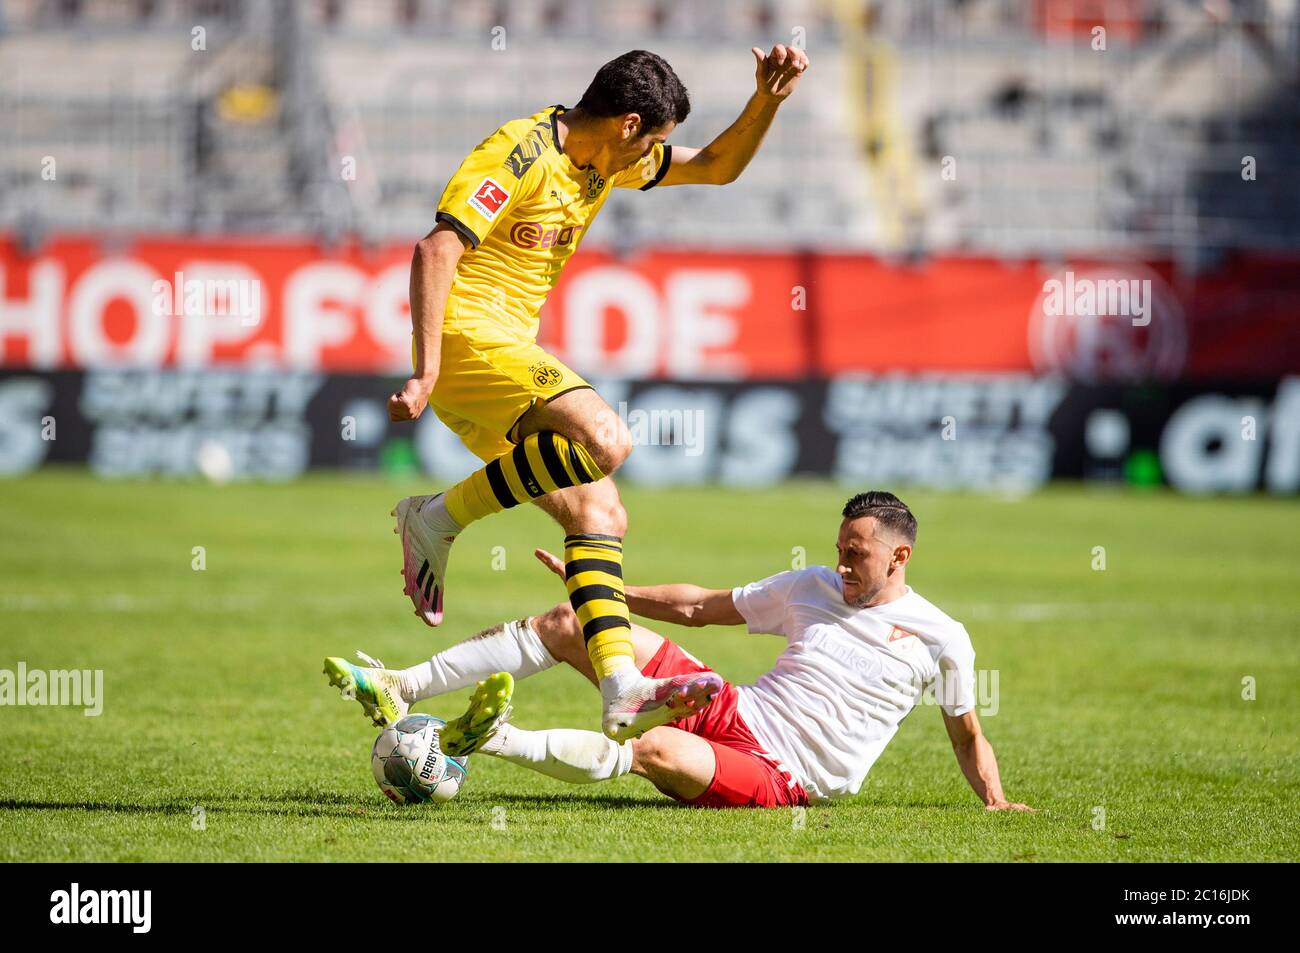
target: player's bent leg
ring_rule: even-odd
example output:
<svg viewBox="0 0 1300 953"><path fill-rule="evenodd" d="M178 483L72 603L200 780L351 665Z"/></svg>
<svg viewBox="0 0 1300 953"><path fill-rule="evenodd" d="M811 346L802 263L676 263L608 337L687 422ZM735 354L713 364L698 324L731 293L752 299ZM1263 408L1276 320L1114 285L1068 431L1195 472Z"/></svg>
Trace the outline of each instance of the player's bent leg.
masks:
<svg viewBox="0 0 1300 953"><path fill-rule="evenodd" d="M621 669L634 669L635 652L630 637L630 622L622 579L623 539L627 526L627 516L613 481L606 479L598 483L571 489L546 498L538 504L557 520L565 530L566 588L570 596L570 602L581 623L584 639L595 670L602 679L613 676Z"/></svg>
<svg viewBox="0 0 1300 953"><path fill-rule="evenodd" d="M527 619L530 629L535 632L547 653L556 660L569 665L598 687L599 681L587 650L577 616L569 603L560 603L545 613ZM655 656L664 641L662 636L636 623L631 623L631 633L635 664L638 670L643 670Z"/></svg>
<svg viewBox="0 0 1300 953"><path fill-rule="evenodd" d="M796 786L780 768L762 754L677 728L659 728L633 743L633 772L649 779L665 794L698 807L720 808L749 807L767 808L806 805L808 800L803 788Z"/></svg>
<svg viewBox="0 0 1300 953"><path fill-rule="evenodd" d="M668 726L654 728L631 743L633 755L631 772L648 780L662 793L680 801L691 802L703 796L712 783L716 768L715 751L707 741L690 733Z"/></svg>
<svg viewBox="0 0 1300 953"><path fill-rule="evenodd" d="M633 755L631 742L617 743L598 732L572 729L557 729L528 731L506 722L480 746L479 751L559 780L574 784L588 784L623 776L631 770Z"/></svg>
<svg viewBox="0 0 1300 953"><path fill-rule="evenodd" d="M619 742L638 736L652 728L699 713L722 688L722 679L710 671L661 679L645 679L638 666L622 576L623 536L626 530L626 515L613 482L607 479L579 487L540 504L566 528L565 550L566 584L603 700L602 729L607 736ZM525 435L540 427L554 427L591 448L607 472L623 462L631 448L631 436L621 418L593 391L582 388L535 406L520 419L519 432Z"/></svg>
<svg viewBox="0 0 1300 953"><path fill-rule="evenodd" d="M622 418L591 387L582 387L543 401L538 401L519 419L513 439L522 441L531 435L552 431L583 447L604 475L609 476L625 461L632 448L631 434Z"/></svg>
<svg viewBox="0 0 1300 953"><path fill-rule="evenodd" d="M518 681L559 664L561 660L550 652L528 619L522 619L498 624L435 654L429 659L399 672L402 695L410 703L436 696L475 684L496 672L506 672Z"/></svg>
<svg viewBox="0 0 1300 953"><path fill-rule="evenodd" d="M628 518L616 485L612 479L607 478L594 483L563 489L537 498L533 502L556 521L568 535L589 533L623 537L627 532Z"/></svg>
<svg viewBox="0 0 1300 953"><path fill-rule="evenodd" d="M556 494L554 500L541 504L565 529L566 586L573 607L581 622L593 666L603 682L602 694L620 694L637 681L622 574L622 542L628 520L612 481L605 479ZM536 405L520 419L519 434L527 435L538 429L555 429L588 448L607 475L624 462L631 449L631 437L624 422L594 390L583 387Z"/></svg>
<svg viewBox="0 0 1300 953"><path fill-rule="evenodd" d="M582 444L571 441L557 432L544 431L527 435L513 448L440 495L409 497L399 502L393 511L403 548L404 593L411 598L417 615L430 626L439 626L443 617L448 556L457 534L472 521L556 491L601 481L605 475Z"/></svg>
<svg viewBox="0 0 1300 953"><path fill-rule="evenodd" d="M611 698L604 693L605 682L598 677L583 641L581 625L571 606L561 604L544 614L530 619L529 623L538 634L550 655L572 666L600 688L605 701L604 724L608 736L619 742L636 737L657 727L699 714L708 706L725 685L721 676L698 665L691 665L691 671L671 673L664 677L646 677L642 673L659 654L666 639L643 626L632 624L630 629L637 680L625 691Z"/></svg>
<svg viewBox="0 0 1300 953"><path fill-rule="evenodd" d="M560 659L551 654L527 618L495 625L434 655L429 659L407 669L388 669L380 662L359 651L357 655L367 664L363 667L337 657L326 658L324 670L332 685L339 687L343 697L358 701L366 715L378 726L393 724L404 717L415 702L479 683L498 672L505 672L517 681L560 664Z"/></svg>
<svg viewBox="0 0 1300 953"><path fill-rule="evenodd" d="M646 729L680 717L663 704L677 705L689 694L697 699L691 704L708 703L698 690L685 684L677 686L651 685L639 672L622 577L622 535L626 527L626 515L612 481L606 480L551 499L539 504L565 526L565 581L603 701L602 730L610 737L621 742Z"/></svg>

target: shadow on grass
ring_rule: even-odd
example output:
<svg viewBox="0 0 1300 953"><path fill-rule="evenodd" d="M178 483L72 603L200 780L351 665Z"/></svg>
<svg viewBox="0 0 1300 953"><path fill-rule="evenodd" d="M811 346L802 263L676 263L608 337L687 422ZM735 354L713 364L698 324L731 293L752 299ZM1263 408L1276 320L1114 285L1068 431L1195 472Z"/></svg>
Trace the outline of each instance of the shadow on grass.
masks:
<svg viewBox="0 0 1300 953"><path fill-rule="evenodd" d="M386 821L410 822L427 819L432 816L429 810L405 810L381 800L367 802L346 794L326 793L279 792L242 797L225 794L196 794L185 799L156 803L23 799L0 799L0 811L19 810L85 812L131 815L192 815L197 806L210 813L343 818L375 818ZM497 795L477 794L461 798L449 818L463 819L467 811L485 810L507 805L517 810L542 812L557 809L585 809L656 808L685 809L690 807L665 797L644 799L624 796L538 795L502 793Z"/></svg>
<svg viewBox="0 0 1300 953"><path fill-rule="evenodd" d="M623 796L604 796L598 795L586 796L575 794L523 794L515 793L481 794L475 791L468 800L476 806L491 806L512 805L524 810L544 811L559 807L570 808L594 807L599 808L654 808L691 809L690 805L670 799L666 796L643 798Z"/></svg>
<svg viewBox="0 0 1300 953"><path fill-rule="evenodd" d="M169 815L192 816L195 808L200 806L209 814L239 814L251 816L316 817L325 818L377 818L383 820L409 821L414 818L414 812L400 812L385 802L366 803L340 796L329 796L333 804L321 804L322 798L284 795L244 798L223 795L218 797L197 796L184 802L141 804L121 802L80 801L0 800L0 811L21 810L85 812L131 815Z"/></svg>

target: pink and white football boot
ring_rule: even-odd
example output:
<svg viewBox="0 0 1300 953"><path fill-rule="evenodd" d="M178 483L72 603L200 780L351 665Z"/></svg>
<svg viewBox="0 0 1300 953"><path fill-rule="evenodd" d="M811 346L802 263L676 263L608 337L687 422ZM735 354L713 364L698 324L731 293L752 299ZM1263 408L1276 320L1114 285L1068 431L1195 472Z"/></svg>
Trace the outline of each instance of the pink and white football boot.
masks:
<svg viewBox="0 0 1300 953"><path fill-rule="evenodd" d="M446 585L446 569L450 548L461 528L448 514L443 493L431 496L413 496L401 500L390 513L397 518L394 530L402 539L404 592L411 599L417 616L429 626L441 625Z"/></svg>

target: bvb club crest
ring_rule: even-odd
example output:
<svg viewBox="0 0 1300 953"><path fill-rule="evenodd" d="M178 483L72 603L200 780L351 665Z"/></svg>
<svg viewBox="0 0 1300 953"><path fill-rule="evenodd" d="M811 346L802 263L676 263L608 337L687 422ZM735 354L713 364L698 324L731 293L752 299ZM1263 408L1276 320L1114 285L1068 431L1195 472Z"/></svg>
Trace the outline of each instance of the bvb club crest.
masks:
<svg viewBox="0 0 1300 953"><path fill-rule="evenodd" d="M563 373L552 365L541 363L532 365L529 369L537 386L547 388L557 386L563 379Z"/></svg>

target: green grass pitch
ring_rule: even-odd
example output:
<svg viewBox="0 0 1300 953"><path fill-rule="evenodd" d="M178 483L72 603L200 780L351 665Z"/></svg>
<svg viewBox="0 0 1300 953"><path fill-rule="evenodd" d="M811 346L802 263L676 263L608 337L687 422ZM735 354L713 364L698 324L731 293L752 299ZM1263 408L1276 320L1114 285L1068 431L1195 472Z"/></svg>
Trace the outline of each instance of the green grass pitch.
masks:
<svg viewBox="0 0 1300 953"><path fill-rule="evenodd" d="M387 511L420 483L325 475L286 485L209 486L182 482L99 482L74 469L0 482L0 669L103 669L105 710L96 718L70 708L0 706L0 860L1292 860L1300 854L1300 527L1296 502L1260 498L1207 500L1063 487L1020 500L966 494L902 493L918 514L921 535L908 581L971 630L980 667L998 674L998 711L983 717L1009 796L1042 809L1037 815L985 813L957 769L936 708L925 706L908 718L855 798L805 811L710 811L677 806L636 777L576 788L479 756L459 798L446 805L401 810L385 801L369 776L368 753L376 731L320 675L322 657L361 648L393 665L410 664L490 624L544 609L563 599L563 588L529 555L534 545L561 546L559 530L527 506L471 526L454 548L447 622L437 631L422 626L401 594L400 551ZM627 574L633 582L691 581L727 587L789 568L803 546L809 562L830 561L844 487L797 484L754 491L628 489ZM518 685L515 720L524 727L597 727L598 697L576 673L558 668ZM733 680L752 680L776 658L780 640L732 631L659 628ZM467 691L418 706L445 717L459 712ZM193 570L194 547L203 547L206 569ZM1105 570L1094 570L1095 547L1105 547Z"/></svg>

